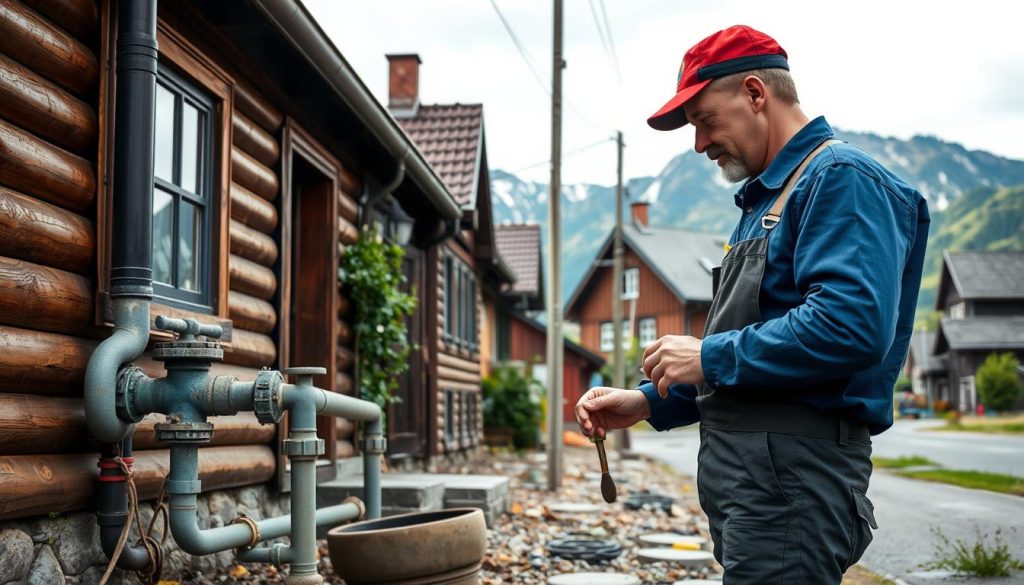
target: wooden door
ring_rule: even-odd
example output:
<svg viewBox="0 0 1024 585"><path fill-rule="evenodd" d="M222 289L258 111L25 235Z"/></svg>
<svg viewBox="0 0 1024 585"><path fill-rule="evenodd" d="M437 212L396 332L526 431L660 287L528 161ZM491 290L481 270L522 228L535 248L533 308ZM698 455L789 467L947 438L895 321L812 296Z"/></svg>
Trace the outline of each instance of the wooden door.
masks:
<svg viewBox="0 0 1024 585"><path fill-rule="evenodd" d="M399 401L388 406L388 453L391 458L419 457L425 454L427 427L426 423L427 391L422 355L428 341L424 333L425 279L424 252L411 246L406 248L403 269L406 280L404 291L417 296L417 308L407 320L409 351L409 368L398 378L398 387L395 394Z"/></svg>

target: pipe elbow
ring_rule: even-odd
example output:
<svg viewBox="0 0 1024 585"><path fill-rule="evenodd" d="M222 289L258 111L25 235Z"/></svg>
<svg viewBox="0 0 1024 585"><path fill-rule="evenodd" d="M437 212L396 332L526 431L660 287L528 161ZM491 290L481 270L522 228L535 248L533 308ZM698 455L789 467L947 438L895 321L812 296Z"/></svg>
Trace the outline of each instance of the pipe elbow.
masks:
<svg viewBox="0 0 1024 585"><path fill-rule="evenodd" d="M138 305L126 310L129 318L123 322L115 318L119 324L112 335L100 344L89 359L86 371L84 390L86 420L91 433L100 441L106 443L118 443L129 433L131 426L117 417L116 410L116 390L118 373L121 366L135 359L143 353L148 342L149 304L135 299L128 302ZM139 323L145 324L143 329Z"/></svg>

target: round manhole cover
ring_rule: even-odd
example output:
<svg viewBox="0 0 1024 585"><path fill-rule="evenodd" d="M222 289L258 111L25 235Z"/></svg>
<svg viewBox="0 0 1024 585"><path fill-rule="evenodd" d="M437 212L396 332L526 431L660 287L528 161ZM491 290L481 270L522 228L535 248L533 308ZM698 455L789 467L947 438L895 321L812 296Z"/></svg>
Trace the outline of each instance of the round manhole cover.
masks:
<svg viewBox="0 0 1024 585"><path fill-rule="evenodd" d="M617 542L610 540L580 539L562 539L552 541L547 544L547 549L551 555L570 560L581 560L598 562L610 560L618 557L622 553L622 548Z"/></svg>
<svg viewBox="0 0 1024 585"><path fill-rule="evenodd" d="M685 565L703 565L708 563L714 559L712 552L680 550L665 548L646 548L637 551L637 557L641 560L650 562L665 561L677 563Z"/></svg>
<svg viewBox="0 0 1024 585"><path fill-rule="evenodd" d="M700 547L706 544L706 539L697 535L687 535L671 533L655 533L642 535L638 538L642 543L646 544L662 546L673 546L681 543L685 545L688 544Z"/></svg>
<svg viewBox="0 0 1024 585"><path fill-rule="evenodd" d="M630 495L623 503L624 507L631 510L650 509L654 510L659 509L669 513L671 508L675 503L675 499L671 497L651 492L639 492Z"/></svg>
<svg viewBox="0 0 1024 585"><path fill-rule="evenodd" d="M632 575L609 573L578 573L574 574L564 574L551 577L547 580L548 585L641 585L641 581L636 577Z"/></svg>

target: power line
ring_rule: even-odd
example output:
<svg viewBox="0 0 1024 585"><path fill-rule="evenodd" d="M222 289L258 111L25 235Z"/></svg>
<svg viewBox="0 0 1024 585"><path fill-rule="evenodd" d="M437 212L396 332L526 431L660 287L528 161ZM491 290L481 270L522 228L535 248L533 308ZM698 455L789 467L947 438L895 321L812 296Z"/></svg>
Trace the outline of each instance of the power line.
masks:
<svg viewBox="0 0 1024 585"><path fill-rule="evenodd" d="M532 75L547 96L551 98L551 90L539 73L536 65L515 33L511 25L502 13L495 0L490 0L491 4L502 23L502 24L516 48L521 57L529 69ZM609 128L598 123L591 119L586 115L570 101L563 99L564 106L582 121L592 126L597 129L608 132Z"/></svg>
<svg viewBox="0 0 1024 585"><path fill-rule="evenodd" d="M619 83L621 84L621 73L619 64L610 26L606 12L604 0L598 0L602 16L604 23L605 31L611 51L613 61Z"/></svg>
<svg viewBox="0 0 1024 585"><path fill-rule="evenodd" d="M601 21L594 3L595 0L588 0L589 9L593 17L595 26L606 57L610 62L612 59L609 47Z"/></svg>
<svg viewBox="0 0 1024 585"><path fill-rule="evenodd" d="M520 55L528 67L533 76L540 85L543 91L550 97L551 92L547 85L539 74L535 65L516 35L511 26L502 13L495 0L489 0Z"/></svg>
<svg viewBox="0 0 1024 585"><path fill-rule="evenodd" d="M563 160L564 158L578 154L596 147L608 142L616 139L614 138L605 138L562 154ZM514 171L510 174L517 174L523 171L527 170L550 163L550 158L521 168Z"/></svg>

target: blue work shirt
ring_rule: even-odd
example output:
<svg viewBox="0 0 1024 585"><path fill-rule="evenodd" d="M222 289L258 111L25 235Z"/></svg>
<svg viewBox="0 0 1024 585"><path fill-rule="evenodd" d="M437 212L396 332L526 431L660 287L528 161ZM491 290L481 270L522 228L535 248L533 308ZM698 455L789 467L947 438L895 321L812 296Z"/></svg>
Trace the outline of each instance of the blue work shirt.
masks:
<svg viewBox="0 0 1024 585"><path fill-rule="evenodd" d="M720 393L734 389L787 395L822 410L835 412L867 423L873 435L891 427L893 416L893 386L905 359L912 331L930 219L923 196L854 146L836 143L814 158L794 187L780 222L769 238L768 255L759 298L761 321L740 329L708 335L703 341L700 360L707 385ZM833 135L831 126L821 116L808 123L782 149L761 174L745 183L734 197L743 214L730 239L730 244L766 235L760 223L793 171L816 146ZM647 421L659 431L699 421L695 385L670 385L668 399L661 399L649 381L639 387L650 403L652 415ZM817 390L801 397L800 388Z"/></svg>

